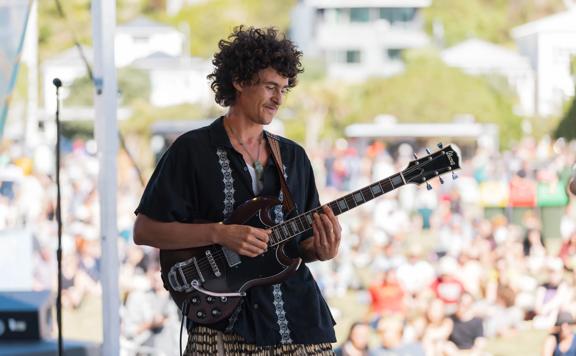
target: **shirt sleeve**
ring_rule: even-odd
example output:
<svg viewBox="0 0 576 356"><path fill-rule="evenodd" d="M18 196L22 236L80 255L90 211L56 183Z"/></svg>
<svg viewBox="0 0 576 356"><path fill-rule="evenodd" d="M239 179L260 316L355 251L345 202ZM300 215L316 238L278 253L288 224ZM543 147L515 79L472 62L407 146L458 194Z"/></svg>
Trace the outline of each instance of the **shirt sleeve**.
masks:
<svg viewBox="0 0 576 356"><path fill-rule="evenodd" d="M302 155L300 159L301 164L299 165L303 170L300 176L302 180L299 185L303 189L302 193L304 205L298 207L300 213L308 212L320 206L319 195L316 185L314 174L311 163L308 157L302 149ZM290 257L304 257L300 249L300 242L312 236L312 230L301 234L287 244L285 250Z"/></svg>
<svg viewBox="0 0 576 356"><path fill-rule="evenodd" d="M185 140L178 138L162 157L158 163L145 189L138 207L134 214L143 214L155 220L163 222L193 222L196 214L196 203L193 198L196 194L194 193L195 187L193 170L194 166L190 151L186 144Z"/></svg>

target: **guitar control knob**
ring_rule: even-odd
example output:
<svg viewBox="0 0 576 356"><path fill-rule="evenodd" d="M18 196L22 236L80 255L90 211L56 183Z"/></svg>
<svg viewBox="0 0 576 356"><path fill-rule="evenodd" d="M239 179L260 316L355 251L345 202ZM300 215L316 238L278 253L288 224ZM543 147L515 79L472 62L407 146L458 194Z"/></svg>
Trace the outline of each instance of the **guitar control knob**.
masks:
<svg viewBox="0 0 576 356"><path fill-rule="evenodd" d="M207 296L206 298L206 302L210 304L214 303L215 299L211 296Z"/></svg>
<svg viewBox="0 0 576 356"><path fill-rule="evenodd" d="M227 301L227 297L220 297L220 301L223 303L226 303Z"/></svg>
<svg viewBox="0 0 576 356"><path fill-rule="evenodd" d="M211 310L211 312L212 316L217 317L221 315L223 313L217 308L215 308Z"/></svg>
<svg viewBox="0 0 576 356"><path fill-rule="evenodd" d="M204 311L200 310L196 312L196 316L200 319L204 319L206 317L206 313Z"/></svg>
<svg viewBox="0 0 576 356"><path fill-rule="evenodd" d="M200 298L196 296L195 296L190 299L191 304L196 305L198 305L200 302Z"/></svg>

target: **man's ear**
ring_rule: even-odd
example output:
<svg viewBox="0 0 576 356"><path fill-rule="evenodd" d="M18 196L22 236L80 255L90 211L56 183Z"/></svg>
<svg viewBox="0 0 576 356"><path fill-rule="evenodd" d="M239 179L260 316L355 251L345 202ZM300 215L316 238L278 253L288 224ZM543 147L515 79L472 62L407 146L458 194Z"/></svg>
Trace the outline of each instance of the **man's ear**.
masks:
<svg viewBox="0 0 576 356"><path fill-rule="evenodd" d="M235 89L238 93L242 92L243 88L243 87L244 86L239 83L235 81L233 81L233 85Z"/></svg>

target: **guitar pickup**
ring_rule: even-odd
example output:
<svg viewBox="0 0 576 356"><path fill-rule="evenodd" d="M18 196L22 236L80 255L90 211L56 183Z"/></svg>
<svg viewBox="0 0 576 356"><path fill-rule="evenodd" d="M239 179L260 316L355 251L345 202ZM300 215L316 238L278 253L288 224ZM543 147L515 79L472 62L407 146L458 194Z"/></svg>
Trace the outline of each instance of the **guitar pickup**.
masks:
<svg viewBox="0 0 576 356"><path fill-rule="evenodd" d="M221 247L229 267L233 267L241 263L241 260L239 255L233 251L225 247Z"/></svg>

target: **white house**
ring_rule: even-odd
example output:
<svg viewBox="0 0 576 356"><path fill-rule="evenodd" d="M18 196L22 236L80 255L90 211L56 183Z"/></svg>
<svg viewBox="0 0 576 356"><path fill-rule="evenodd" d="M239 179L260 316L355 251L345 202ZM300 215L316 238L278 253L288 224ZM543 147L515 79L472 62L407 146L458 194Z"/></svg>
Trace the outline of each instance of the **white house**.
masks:
<svg viewBox="0 0 576 356"><path fill-rule="evenodd" d="M443 51L441 55L444 62L450 66L460 68L465 72L472 75L490 75L495 74L505 78L510 87L514 90L518 97L518 101L515 110L517 114L526 116L534 114L534 94L535 90L534 79L534 73L527 58L520 55L516 52L506 48L484 41L477 39L470 39Z"/></svg>
<svg viewBox="0 0 576 356"><path fill-rule="evenodd" d="M421 9L430 5L431 0L301 0L292 14L291 37L303 51L306 56L320 58L325 62L328 76L342 79L359 81L371 76L390 76L403 70L401 54L404 49L421 47L427 45L429 40L423 29Z"/></svg>
<svg viewBox="0 0 576 356"><path fill-rule="evenodd" d="M212 96L206 77L211 70L211 65L209 61L191 57L184 52L185 35L171 27L141 18L118 26L115 38L116 67L132 66L147 70L150 76L151 92L150 102L155 105L162 106L175 105L185 103L205 103L211 100ZM43 64L42 84L43 86L45 114L46 118L54 114L56 106L55 91L52 80L57 77L62 80L63 86L61 90L62 98L72 95L67 89L74 80L87 75L87 67L77 48L73 47L58 55L48 59ZM91 48L84 47L83 51L86 59L92 66L93 52ZM76 109L76 117L90 115ZM67 108L63 108L63 117Z"/></svg>
<svg viewBox="0 0 576 356"><path fill-rule="evenodd" d="M561 113L565 101L574 95L575 83L570 71L570 61L576 54L576 8L513 28L512 33L520 53L528 58L531 65L535 72L536 80L535 106L534 113L544 117Z"/></svg>
<svg viewBox="0 0 576 356"><path fill-rule="evenodd" d="M177 57L158 52L144 58L136 60L133 64L134 67L142 69L149 73L151 86L150 103L155 106L167 106L176 105L184 103L195 103L206 104L212 101L213 96L208 83L207 76L213 69L212 65L209 61L198 58L184 57Z"/></svg>
<svg viewBox="0 0 576 356"><path fill-rule="evenodd" d="M115 57L117 66L125 66L131 63L136 59L143 58L156 52L162 52L172 56L179 56L184 54L185 40L185 35L176 29L170 26L155 22L143 17L139 17L134 20L118 26L116 31L115 40Z"/></svg>

